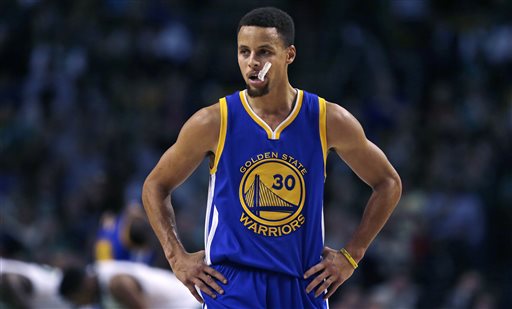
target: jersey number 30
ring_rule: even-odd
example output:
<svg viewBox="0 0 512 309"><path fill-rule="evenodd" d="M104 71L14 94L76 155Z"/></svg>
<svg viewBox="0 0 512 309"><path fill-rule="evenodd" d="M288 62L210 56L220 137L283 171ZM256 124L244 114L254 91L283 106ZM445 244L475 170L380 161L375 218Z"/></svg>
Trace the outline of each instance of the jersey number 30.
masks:
<svg viewBox="0 0 512 309"><path fill-rule="evenodd" d="M295 182L296 182L295 178L291 175L284 177L280 174L276 174L272 177L274 177L274 182L272 188L277 190L281 190L284 184L284 186L287 190L292 191L295 186Z"/></svg>

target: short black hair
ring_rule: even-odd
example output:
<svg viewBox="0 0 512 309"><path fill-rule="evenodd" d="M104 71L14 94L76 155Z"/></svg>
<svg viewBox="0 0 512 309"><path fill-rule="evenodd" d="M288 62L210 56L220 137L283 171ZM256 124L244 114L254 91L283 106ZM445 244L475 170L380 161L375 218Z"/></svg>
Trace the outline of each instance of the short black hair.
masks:
<svg viewBox="0 0 512 309"><path fill-rule="evenodd" d="M84 268L76 267L70 267L63 270L63 275L61 283L59 287L59 294L63 297L67 299L69 297L82 289L86 276L86 271Z"/></svg>
<svg viewBox="0 0 512 309"><path fill-rule="evenodd" d="M253 10L244 15L238 24L237 34L243 26L253 26L275 28L285 44L286 48L294 43L295 35L295 28L293 20L287 13L274 7L261 7Z"/></svg>

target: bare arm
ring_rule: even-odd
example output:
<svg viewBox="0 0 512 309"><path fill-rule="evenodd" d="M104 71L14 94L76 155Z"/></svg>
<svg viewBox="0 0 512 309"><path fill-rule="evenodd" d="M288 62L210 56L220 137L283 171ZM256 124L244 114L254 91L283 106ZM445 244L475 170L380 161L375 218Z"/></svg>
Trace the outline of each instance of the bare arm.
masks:
<svg viewBox="0 0 512 309"><path fill-rule="evenodd" d="M371 187L373 192L367 204L360 224L353 235L346 248L357 262L361 260L370 244L385 224L399 201L401 194L401 179L382 151L370 141L366 137L361 126L353 116L344 109L334 104L328 104L327 128L328 132L328 143L359 177ZM351 137L347 139L347 135Z"/></svg>
<svg viewBox="0 0 512 309"><path fill-rule="evenodd" d="M199 302L203 301L195 289L194 285L198 286L202 291L215 298L215 295L208 286L213 288L220 294L222 290L210 276L224 282L225 278L213 269L204 264L204 251L190 254L186 252L177 235L175 215L171 203L171 192L187 179L203 160L207 156L215 153L219 135L220 121L219 104L210 107L202 109L191 117L184 125L175 144L165 152L156 166L149 175L144 184L142 197L144 206L151 225L157 236L163 248L165 255L178 279L186 285Z"/></svg>
<svg viewBox="0 0 512 309"><path fill-rule="evenodd" d="M401 194L401 179L382 151L375 145L367 139L360 124L348 111L337 105L328 102L327 107L327 143L329 148L334 150L350 167L358 176L372 188L373 192L366 206L361 222L345 247L352 257L358 262L362 259L370 244L385 224L399 201ZM338 287L351 276L354 270L345 257L337 251L326 247L324 251L324 258L322 262L316 265L306 272L307 277L321 271L308 287L308 292L320 284L317 290L317 295L329 287L326 297L331 296Z"/></svg>
<svg viewBox="0 0 512 309"><path fill-rule="evenodd" d="M32 296L33 290L32 284L29 279L23 276L9 273L0 274L0 294L1 298L14 307L22 309L26 308L30 308L30 300Z"/></svg>
<svg viewBox="0 0 512 309"><path fill-rule="evenodd" d="M109 290L115 300L128 309L137 309L148 308L144 295L143 291L136 279L128 275L118 275L113 277L109 283Z"/></svg>

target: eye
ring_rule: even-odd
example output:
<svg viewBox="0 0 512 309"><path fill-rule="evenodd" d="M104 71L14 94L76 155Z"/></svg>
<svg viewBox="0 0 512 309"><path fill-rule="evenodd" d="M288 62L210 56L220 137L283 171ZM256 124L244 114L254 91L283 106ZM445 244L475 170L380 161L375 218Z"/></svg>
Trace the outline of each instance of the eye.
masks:
<svg viewBox="0 0 512 309"><path fill-rule="evenodd" d="M258 53L260 53L260 55L267 56L271 54L272 53L268 50L262 50Z"/></svg>
<svg viewBox="0 0 512 309"><path fill-rule="evenodd" d="M248 49L240 49L239 52L240 55L244 56L248 56L250 53Z"/></svg>

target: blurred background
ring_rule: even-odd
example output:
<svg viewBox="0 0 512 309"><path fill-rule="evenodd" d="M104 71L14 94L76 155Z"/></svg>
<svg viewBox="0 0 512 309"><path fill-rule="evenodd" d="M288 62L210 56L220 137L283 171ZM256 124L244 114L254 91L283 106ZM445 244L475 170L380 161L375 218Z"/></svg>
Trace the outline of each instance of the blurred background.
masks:
<svg viewBox="0 0 512 309"><path fill-rule="evenodd" d="M330 308L512 308L512 1L415 0L273 1L159 1L83 0L79 1L1 0L0 13L0 256L58 266L70 260L93 262L100 221L106 212L118 214L140 200L142 183L163 152L173 144L183 123L198 109L216 102L218 98L245 87L236 60L236 28L239 20L249 9L270 4L286 11L295 19L297 58L290 68L291 85L316 93L345 107L361 121L370 139L383 149L402 177L404 188L402 200L390 221L372 245L356 274L333 296ZM360 218L370 191L334 154L330 154L326 187L326 244L338 249L347 241ZM173 196L181 238L189 252L202 249L208 170L206 162ZM153 259L152 265L169 268L162 257Z"/></svg>

